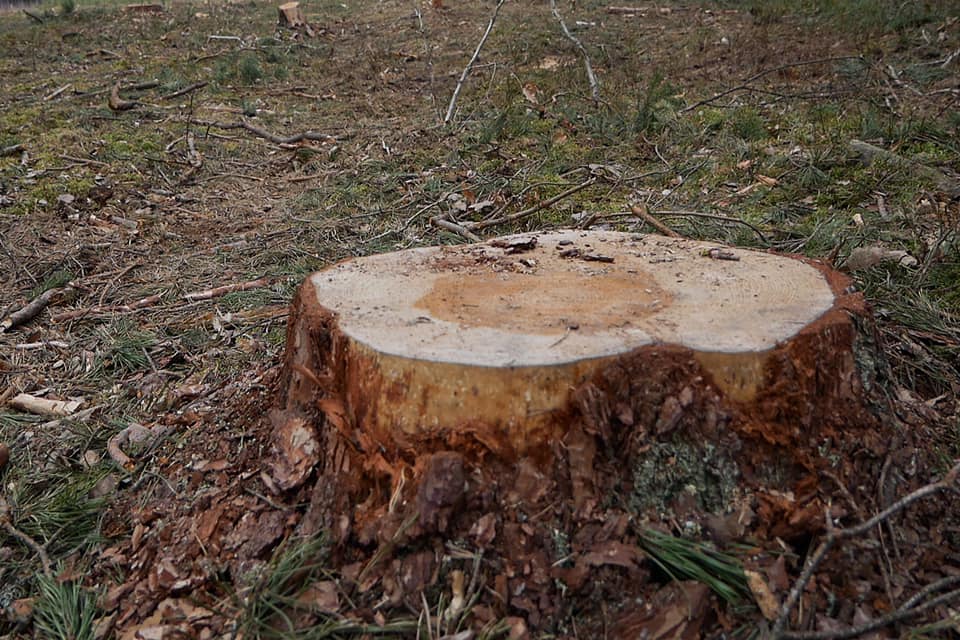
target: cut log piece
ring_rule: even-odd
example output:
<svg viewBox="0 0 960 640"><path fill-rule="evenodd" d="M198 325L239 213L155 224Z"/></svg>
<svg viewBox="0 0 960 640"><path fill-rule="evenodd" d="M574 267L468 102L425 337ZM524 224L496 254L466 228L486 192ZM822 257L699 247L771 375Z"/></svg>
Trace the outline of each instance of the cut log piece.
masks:
<svg viewBox="0 0 960 640"><path fill-rule="evenodd" d="M454 506L484 497L541 509L545 500L567 501L572 512L588 513L614 494L633 511L678 509L692 500L701 512L729 513L745 485L809 493L835 442L874 422L862 399L862 367L857 367L858 321L866 315L861 295L849 292L847 278L812 261L661 236L606 232L560 231L507 237L474 245L424 248L348 260L309 277L300 288L289 321L286 354L275 413L276 453L272 477L280 489L296 488L316 473L315 512L307 520L348 531L339 518L368 523L409 504L427 530L456 529ZM769 531L799 504L781 502L766 507Z"/></svg>

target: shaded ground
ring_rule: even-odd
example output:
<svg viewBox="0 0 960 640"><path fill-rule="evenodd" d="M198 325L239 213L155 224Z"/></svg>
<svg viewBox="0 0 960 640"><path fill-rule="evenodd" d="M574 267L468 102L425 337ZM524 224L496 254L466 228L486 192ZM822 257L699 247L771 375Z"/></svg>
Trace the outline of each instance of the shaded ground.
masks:
<svg viewBox="0 0 960 640"><path fill-rule="evenodd" d="M639 203L682 235L811 255L849 270L875 308L880 354L872 390L884 445L868 453L837 443L839 485L825 481L810 496L786 496L774 509L819 518L822 504L843 503L847 526L943 474L960 454L956 407L960 306L956 199L960 26L948 3L887 3L801 12L779 3L678 3L619 13L596 1L560 7L597 68L602 102L592 102L579 57L543 4L506 4L463 90L452 125L440 122L454 88L489 18L491 7L383 2L349 6L335 2L303 3L316 37L276 28L276 7L264 3L170 4L160 11L58 6L39 23L19 13L0 14L0 262L0 318L50 289L62 288L39 318L0 337L0 396L5 404L14 393L85 400L78 414L57 421L5 407L0 411L0 440L11 448L11 461L0 471L9 524L41 544L60 575L99 589L99 608L77 603L121 629L189 622L191 635L227 633L238 622L249 636L278 636L285 624L272 607L286 607L308 573L314 585L300 604L316 635L401 628L413 637L429 615L434 628L484 628L487 638L528 628L559 636L594 635L621 626L630 637L630 602L658 602L657 611L678 612L679 601L704 605L686 633L752 632L764 623L749 594L727 607L691 582L676 586L633 547L619 547L620 564L597 563L589 580L568 598L550 575L542 603L497 580L505 566L481 553L485 531L402 550L392 577L368 586L362 569L379 547L372 539L344 556L321 539L295 544L289 534L304 529L310 493L273 494L260 476L271 445L267 420L290 298L304 275L347 256L464 239L430 224L438 214L463 222L520 211L594 178L595 182L512 225L491 226L480 233L585 225L650 231L629 209ZM960 573L957 503L944 495L918 503L877 536L844 546L809 587L803 624L827 630L883 616L922 588ZM712 541L758 571L782 599L819 532L808 522L762 540L715 534ZM544 541L516 524L515 538L534 537L536 551L553 550L520 572L560 562L581 544L618 544L643 537L634 521L611 518L598 530L562 531ZM38 556L24 540L0 536L0 603L40 593ZM159 433L122 468L107 453L107 440L137 423ZM459 570L479 600L441 624ZM852 140L865 140L918 164L862 163ZM206 299L184 297L216 286L257 281L259 286ZM917 630L949 615L940 605L904 623ZM659 529L696 542L705 536L664 518ZM40 597L35 626L58 624ZM138 101L125 111L107 106L115 82L118 99ZM0 632L30 633L10 612ZM908 252L881 262L874 247ZM425 585L427 598L404 599Z"/></svg>

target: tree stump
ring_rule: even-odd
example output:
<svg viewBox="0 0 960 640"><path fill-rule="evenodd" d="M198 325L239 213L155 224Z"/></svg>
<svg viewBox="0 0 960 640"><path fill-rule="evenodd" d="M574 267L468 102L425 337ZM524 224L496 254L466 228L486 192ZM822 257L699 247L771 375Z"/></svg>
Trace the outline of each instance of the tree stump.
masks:
<svg viewBox="0 0 960 640"><path fill-rule="evenodd" d="M313 29L306 19L300 6L300 3L296 1L287 2L278 6L278 24L280 27L298 30L302 29L308 36L313 37L315 34Z"/></svg>
<svg viewBox="0 0 960 640"><path fill-rule="evenodd" d="M548 540L554 531L597 520L618 521L616 515L668 517L715 527L749 528L754 535L795 537L822 527L823 505L815 499L818 475L846 447L883 448L866 435L875 420L862 397L869 368L862 366L864 303L845 277L814 261L655 235L573 230L517 235L472 245L422 248L348 260L309 277L298 291L289 320L286 351L274 413L275 452L270 477L278 491L310 486L313 494L303 529L329 529L338 541L393 548L399 540L435 535L460 536L514 557L517 538ZM567 584L582 584L587 561L575 576L566 575Z"/></svg>

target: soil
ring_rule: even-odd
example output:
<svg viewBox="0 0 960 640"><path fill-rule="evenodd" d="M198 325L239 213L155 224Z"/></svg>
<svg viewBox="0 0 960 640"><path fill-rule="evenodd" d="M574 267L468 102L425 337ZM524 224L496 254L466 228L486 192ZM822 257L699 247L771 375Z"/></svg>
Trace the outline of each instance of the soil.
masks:
<svg viewBox="0 0 960 640"><path fill-rule="evenodd" d="M572 393L569 437L536 461L484 458L481 446L411 458L403 483L310 422L336 422L336 406L286 416L283 348L290 303L305 276L348 256L461 240L430 225L434 213L482 216L493 206L524 209L592 175L605 178L570 201L494 232L573 226L593 214L622 214L623 201L640 198L661 209L709 207L732 217L762 209L763 241L748 227L709 220L677 227L691 237L809 254L834 263L854 236L907 244L921 259L923 274L953 273L958 202L933 189L902 185L880 166L859 189L864 168L842 159L791 166L793 147L822 145L832 154L858 131L842 117L848 111L890 108L900 123L946 122L958 105L956 61L941 62L960 42L956 17L898 30L856 30L826 21L736 8L729 3L656 3L630 17L593 2L561 7L595 58L605 103L591 102L576 49L562 37L547 6L508 2L466 87L453 126L439 119L490 15L488 5L389 1L303 5L314 34L277 28L276 6L251 3L167 3L160 12L84 6L47 11L41 24L17 12L0 14L0 149L25 145L0 159L0 319L51 288L64 287L37 318L0 335L0 389L64 399L83 396L88 414L54 423L2 409L1 518L44 542L63 582L77 580L97 591L100 630L118 637L281 637L289 625L317 635L393 634L398 637L746 637L769 628L809 554L831 526L850 527L943 475L960 452L956 406L958 337L952 329L905 326L895 304L870 306L838 280L857 328L830 333L833 342L793 342L772 366L789 367L798 388L768 384L749 408L728 397L686 350L660 345L623 357ZM955 585L960 571L960 500L942 493L917 501L873 532L838 545L814 574L790 620L791 628L835 633L891 613L928 585ZM655 562L651 530L689 541L701 559L722 550L742 565L751 581L731 604L703 583ZM99 535L71 545L39 524L27 501L66 479L87 481L78 496L100 500ZM38 561L29 545L0 536L0 633L28 635ZM901 149L951 175L960 168L960 155L939 137L920 131ZM768 160L784 186L812 166L831 182L778 201L758 174ZM884 626L872 637L887 637L955 616L956 599ZM127 467L110 457L108 441L134 423L152 434ZM280 446L277 432L306 434L324 455L321 469ZM823 206L809 219L805 199L835 193L871 224L851 228L851 212ZM927 71L940 63L943 73L892 78L886 67ZM820 115L794 126L791 114L821 102ZM111 110L107 98L118 82L130 109ZM247 290L186 296L266 278ZM755 88L714 98L763 71ZM883 218L887 205L910 209L911 219ZM299 548L305 555L283 574L281 558ZM358 463L375 467L362 483L348 470ZM818 245L824 224L841 239ZM956 636L956 621L929 632ZM655 69L671 87L658 94ZM281 480L281 462L300 472ZM678 106L711 101L688 114Z"/></svg>

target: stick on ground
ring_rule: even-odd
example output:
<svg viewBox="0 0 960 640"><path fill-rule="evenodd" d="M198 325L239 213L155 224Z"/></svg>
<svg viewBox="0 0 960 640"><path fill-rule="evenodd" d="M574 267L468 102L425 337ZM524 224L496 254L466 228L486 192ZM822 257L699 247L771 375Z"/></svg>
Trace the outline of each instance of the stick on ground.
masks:
<svg viewBox="0 0 960 640"><path fill-rule="evenodd" d="M12 313L6 318L0 322L0 333L4 333L16 327L28 322L40 314L50 303L53 299L69 290L69 287L50 289L44 292L18 311Z"/></svg>
<svg viewBox="0 0 960 640"><path fill-rule="evenodd" d="M198 292L185 294L184 298L189 301L194 301L212 299L229 293L243 291L270 286L274 281L269 277L265 277L256 280L245 282L226 285Z"/></svg>
<svg viewBox="0 0 960 640"><path fill-rule="evenodd" d="M663 223L649 212L647 205L639 204L631 207L631 212L638 216L660 232L669 237L674 237L678 238L682 236L678 233Z"/></svg>
<svg viewBox="0 0 960 640"><path fill-rule="evenodd" d="M566 38L572 42L579 51L583 59L586 73L591 90L591 95L594 100L599 100L600 98L598 81L592 67L589 55L582 43L570 31L563 19L555 0L550 0L551 11L559 23Z"/></svg>
<svg viewBox="0 0 960 640"><path fill-rule="evenodd" d="M472 67L479 56L481 50L492 31L499 12L505 0L499 0L496 6L485 31L468 63L463 70L458 81L452 96L444 120L444 124L449 123L453 116L458 98L463 85Z"/></svg>
<svg viewBox="0 0 960 640"><path fill-rule="evenodd" d="M529 216L543 209L551 206L557 202L579 191L596 183L597 178L592 177L582 183L574 186L548 199L541 202L534 206L516 213L499 217L463 225L466 230L475 231L505 223L514 222Z"/></svg>
<svg viewBox="0 0 960 640"><path fill-rule="evenodd" d="M195 119L191 119L190 123L200 126L209 127L227 130L236 129L242 129L250 132L259 137L279 145L291 145L305 140L325 142L335 142L336 138L333 136L313 131L308 131L286 137L276 135L265 130L250 124L245 121L234 123L223 123L215 121L211 121Z"/></svg>
<svg viewBox="0 0 960 640"><path fill-rule="evenodd" d="M928 484L905 496L874 516L858 525L844 529L832 528L829 512L827 514L827 535L825 540L817 547L800 576L794 584L782 606L778 617L771 632L774 639L789 638L812 640L828 640L851 637L879 627L873 626L862 630L858 629L835 631L831 631L827 635L790 633L786 629L792 611L799 601L808 583L834 544L842 540L860 536L922 498L946 490L957 491L957 480L960 475L960 463L957 463L940 481ZM930 591L929 586L907 601L893 613L900 616L885 622L881 626L912 616L932 606L929 602L916 606L920 599ZM872 622L877 623L885 619L881 618ZM857 631L852 635L846 632Z"/></svg>
<svg viewBox="0 0 960 640"><path fill-rule="evenodd" d="M113 111L123 111L132 109L139 104L137 101L124 99L119 96L120 84L118 81L112 89L109 96L108 103L109 108Z"/></svg>
<svg viewBox="0 0 960 640"><path fill-rule="evenodd" d="M457 234L464 238L473 242L480 242L481 238L461 225L453 222L441 216L435 216L430 219L431 223L435 226Z"/></svg>

